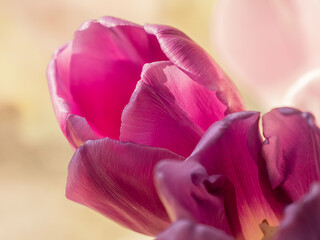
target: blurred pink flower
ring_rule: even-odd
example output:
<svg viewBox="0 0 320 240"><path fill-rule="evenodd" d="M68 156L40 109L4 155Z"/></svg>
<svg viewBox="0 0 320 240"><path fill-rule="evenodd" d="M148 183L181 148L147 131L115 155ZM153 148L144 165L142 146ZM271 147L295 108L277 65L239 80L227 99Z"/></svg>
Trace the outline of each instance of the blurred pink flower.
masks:
<svg viewBox="0 0 320 240"><path fill-rule="evenodd" d="M50 93L57 118L63 132L74 148L80 147L70 163L66 197L90 207L136 231L153 235L165 229L170 222L166 212L157 195L153 183L153 166L163 158L183 159L190 154L204 133L212 123L223 118L230 113L242 110L242 105L237 90L207 53L182 32L171 27L158 25L150 25L142 26L111 17L104 17L98 20L89 21L83 24L75 34L74 40L56 51L47 71Z"/></svg>
<svg viewBox="0 0 320 240"><path fill-rule="evenodd" d="M320 70L320 1L312 0L294 0L290 1L278 0L240 0L236 1L228 0L216 0L213 7L211 32L213 52L216 59L230 76L246 89L256 105L266 109L270 107L285 104L298 107L305 111L312 111L320 117L320 109L313 105L313 98L308 98L311 89L307 87L298 91L291 89L306 86L300 81L307 81L305 76ZM290 91L305 96L299 102L291 98ZM319 73L314 77L313 85L320 86Z"/></svg>

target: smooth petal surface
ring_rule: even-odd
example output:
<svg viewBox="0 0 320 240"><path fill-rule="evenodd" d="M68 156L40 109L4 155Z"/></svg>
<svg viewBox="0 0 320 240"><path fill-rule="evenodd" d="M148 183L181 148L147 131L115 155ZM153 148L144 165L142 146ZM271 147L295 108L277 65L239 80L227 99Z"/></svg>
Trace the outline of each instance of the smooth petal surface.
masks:
<svg viewBox="0 0 320 240"><path fill-rule="evenodd" d="M89 21L83 24L75 34L74 40L64 47L57 51L48 67L48 75L49 87L53 103L58 120L63 132L66 134L66 119L69 113L83 117L93 130L94 134L99 137L103 137L107 136L115 139L119 139L122 110L129 101L131 95L135 88L136 84L140 78L142 67L145 63L150 62L167 59L163 53L155 36L146 33L143 27L123 20L110 17L104 17L100 19ZM75 133L75 135L83 135L83 133ZM75 145L70 138L69 141Z"/></svg>
<svg viewBox="0 0 320 240"><path fill-rule="evenodd" d="M221 230L204 225L200 224L197 224L190 220L186 219L181 219L183 220L179 220L171 225L167 230L157 236L156 240L212 240L233 240L233 238L229 236Z"/></svg>
<svg viewBox="0 0 320 240"><path fill-rule="evenodd" d="M155 185L161 199L172 221L176 221L180 219L191 219L196 222L208 225L222 230L232 235L240 237L242 235L237 213L235 191L232 184L223 176L219 175L208 176L204 167L200 164L194 161L187 161L183 162L163 160L157 166L155 172Z"/></svg>
<svg viewBox="0 0 320 240"><path fill-rule="evenodd" d="M147 32L156 36L163 51L171 62L185 72L191 79L208 88L217 92L217 96L220 100L227 108L226 113L229 113L242 110L243 109L240 97L238 91L229 79L223 72L221 69L203 49L195 43L186 35L180 31L172 27L161 25L146 25L145 29Z"/></svg>
<svg viewBox="0 0 320 240"><path fill-rule="evenodd" d="M84 141L91 139L97 139L98 137L91 129L83 117L77 116L71 114L71 107L70 105L73 101L68 88L69 80L70 69L69 69L72 46L72 43L68 43L68 44L59 49L55 52L51 61L48 66L47 72L48 84L52 102L57 119L61 129L68 140L74 148L76 148L83 144ZM58 81L60 81L58 85Z"/></svg>
<svg viewBox="0 0 320 240"><path fill-rule="evenodd" d="M278 231L273 239L276 240L282 240L286 239L295 240L306 240L304 239L312 240L316 240L320 239L320 183L318 182L313 185L309 193L306 194L302 199L288 207L285 212L285 216L278 229Z"/></svg>
<svg viewBox="0 0 320 240"><path fill-rule="evenodd" d="M292 201L296 201L303 195L307 193L312 182L320 179L320 131L315 125L313 116L308 113L304 113L291 108L283 108L279 109L275 109L263 116L263 123L264 135L266 139L263 149L263 153L272 189L275 190L282 189Z"/></svg>
<svg viewBox="0 0 320 240"><path fill-rule="evenodd" d="M149 235L154 235L164 230L170 222L166 212L157 195L153 182L153 169L156 163L162 159L177 159L182 160L183 158L167 150L137 145L130 143L124 143L107 138L93 141L88 141L76 151L70 163L66 193L67 197L72 200L87 206L99 212L125 226L139 232Z"/></svg>
<svg viewBox="0 0 320 240"><path fill-rule="evenodd" d="M259 114L255 112L237 112L229 115L224 119L213 124L202 138L192 154L186 161L196 161L202 164L210 175L215 175L219 174L225 176L234 186L236 194L236 201L240 222L245 239L257 239L262 238L262 233L259 228L259 224L266 218L271 225L276 225L278 221L276 216L268 202L265 198L260 186L257 163L262 142L259 132L258 124L259 120ZM236 219L235 215L230 217L232 220Z"/></svg>
<svg viewBox="0 0 320 240"><path fill-rule="evenodd" d="M120 140L123 141L131 141L140 144L165 148L177 153L185 157L190 155L200 138L212 123L220 119L224 118L226 107L218 99L215 92L206 88L192 80L190 77L170 62L158 62L145 65L143 69L142 78L131 98L129 103L123 111Z"/></svg>
<svg viewBox="0 0 320 240"><path fill-rule="evenodd" d="M243 83L245 88L249 92L251 87L252 98L256 101L261 100L261 105L266 108L277 105L288 88L292 84L307 72L318 67L320 63L320 49L319 44L320 38L320 34L318 30L320 27L320 2L312 0L294 0L290 1L280 0L279 1L273 0L269 1L263 0L241 0L237 1L229 0L218 0L214 2L212 17L212 42L213 52L216 59L229 74L235 80Z"/></svg>
<svg viewBox="0 0 320 240"><path fill-rule="evenodd" d="M150 62L167 59L161 50L154 36L146 33L142 27L118 19L110 18L103 18L97 21L90 21L84 24L75 34L73 45L70 67L70 91L78 110L77 114L85 117L92 128L102 136L107 136L115 139L119 139L122 110L129 101L131 95L135 88L137 82L140 78L142 67L146 62Z"/></svg>

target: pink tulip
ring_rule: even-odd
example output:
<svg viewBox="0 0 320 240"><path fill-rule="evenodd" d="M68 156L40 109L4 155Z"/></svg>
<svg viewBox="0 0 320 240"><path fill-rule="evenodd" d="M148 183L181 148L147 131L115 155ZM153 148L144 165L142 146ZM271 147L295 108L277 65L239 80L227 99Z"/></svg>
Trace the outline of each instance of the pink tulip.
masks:
<svg viewBox="0 0 320 240"><path fill-rule="evenodd" d="M163 158L178 159L182 160L190 154L202 136L212 123L223 118L228 114L243 109L237 90L207 53L182 32L171 27L158 25L150 25L142 26L111 17L104 17L98 20L89 21L83 24L75 34L75 39L56 51L48 67L48 77L50 93L57 118L63 132L74 148L78 148L70 164L67 188L67 197L75 201L88 206L124 225L136 231L151 235L156 234L165 229L171 221L157 195L153 182L153 166Z"/></svg>
<svg viewBox="0 0 320 240"><path fill-rule="evenodd" d="M76 33L74 40L56 52L48 68L48 78L53 105L61 128L73 147L77 149L70 163L66 194L68 198L91 208L127 227L142 233L155 236L160 240L201 240L214 239L221 240L244 239L269 239L282 240L319 239L320 209L320 129L315 125L313 115L290 108L275 109L263 116L263 137L259 129L260 113L243 111L237 90L209 56L185 34L171 27L156 25L139 26L122 20L107 17L85 23Z"/></svg>
<svg viewBox="0 0 320 240"><path fill-rule="evenodd" d="M303 89L304 100L299 102L295 101L288 102L283 99L289 89L308 74L318 69L320 65L320 1L314 0L292 0L288 1L282 0L216 0L213 7L211 33L214 56L229 75L247 90L247 94L262 108L268 109L272 107L287 104L298 107L305 111L312 110L320 117L320 109L312 105L314 97L308 98L309 89ZM306 104L310 107L305 108Z"/></svg>

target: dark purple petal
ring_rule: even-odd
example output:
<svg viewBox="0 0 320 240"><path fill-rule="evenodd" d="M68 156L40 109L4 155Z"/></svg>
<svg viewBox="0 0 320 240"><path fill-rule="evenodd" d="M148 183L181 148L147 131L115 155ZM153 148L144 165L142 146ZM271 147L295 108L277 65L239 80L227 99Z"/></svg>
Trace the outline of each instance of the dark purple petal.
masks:
<svg viewBox="0 0 320 240"><path fill-rule="evenodd" d="M87 206L95 210L125 226L139 232L150 235L154 235L164 230L170 222L167 214L160 200L157 195L153 182L153 169L156 163L163 159L177 159L181 160L183 158L165 149L154 148L116 141L108 138L92 141L88 141L76 151L70 163L66 193L67 197L72 200Z"/></svg>
<svg viewBox="0 0 320 240"><path fill-rule="evenodd" d="M161 25L146 25L145 29L147 32L156 36L163 51L172 63L177 66L193 79L193 80L206 87L217 92L217 97L227 108L226 113L229 113L242 110L243 108L238 91L229 79L223 72L221 69L207 53L199 46L195 43L186 35L180 31L172 27Z"/></svg>
<svg viewBox="0 0 320 240"><path fill-rule="evenodd" d="M227 235L227 234L220 230L212 227L200 224L197 224L190 220L186 219L181 219L174 223L166 230L162 233L157 236L156 240L231 240L235 239L231 237Z"/></svg>
<svg viewBox="0 0 320 240"><path fill-rule="evenodd" d="M214 175L208 176L204 167L200 164L194 161L187 161L183 162L164 160L157 165L155 172L155 185L161 200L164 205L171 220L174 221L185 218L223 230L231 235L237 236L241 236L241 229L237 213L235 198L235 192L233 186L224 176L218 175Z"/></svg>
<svg viewBox="0 0 320 240"><path fill-rule="evenodd" d="M283 191L291 201L295 201L307 192L312 182L320 179L320 131L316 126L312 115L308 113L304 113L291 108L284 108L280 109L275 109L263 116L263 127L266 140L263 146L263 154L270 183L272 190Z"/></svg>
<svg viewBox="0 0 320 240"><path fill-rule="evenodd" d="M212 123L224 117L225 107L217 98L215 92L208 89L197 83L170 62L157 62L143 66L142 80L139 83L128 104L123 111L120 140L123 141L131 141L140 144L165 148L184 156L189 156L200 138Z"/></svg>
<svg viewBox="0 0 320 240"><path fill-rule="evenodd" d="M320 183L318 182L312 185L310 192L305 195L302 199L297 202L293 204L289 205L285 211L285 216L279 227L277 232L273 240L320 240Z"/></svg>
<svg viewBox="0 0 320 240"><path fill-rule="evenodd" d="M277 224L278 220L268 202L265 198L260 186L257 163L262 143L258 125L259 119L259 113L253 112L237 112L229 115L224 119L213 124L202 138L190 157L186 161L196 161L203 165L207 171L209 175L223 175L233 184L236 192L236 202L240 221L243 232L246 239L258 239L262 237L262 233L259 228L259 224L265 219L273 225Z"/></svg>

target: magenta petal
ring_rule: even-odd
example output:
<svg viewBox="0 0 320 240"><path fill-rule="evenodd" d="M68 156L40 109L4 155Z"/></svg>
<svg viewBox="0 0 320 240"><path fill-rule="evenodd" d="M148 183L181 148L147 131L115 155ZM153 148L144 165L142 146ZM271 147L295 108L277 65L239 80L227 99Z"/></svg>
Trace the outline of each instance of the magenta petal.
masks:
<svg viewBox="0 0 320 240"><path fill-rule="evenodd" d="M201 224L197 224L190 220L186 219L182 219L174 223L166 230L162 233L157 236L156 240L233 240L233 238L229 236L221 230L204 225Z"/></svg>
<svg viewBox="0 0 320 240"><path fill-rule="evenodd" d="M87 206L97 211L127 227L139 232L150 235L154 235L164 230L170 222L166 212L162 204L157 195L153 182L153 169L156 163L162 159L181 159L183 158L167 150L137 145L130 143L124 143L107 138L93 141L88 141L76 151L70 163L66 193L67 197L72 200Z"/></svg>
<svg viewBox="0 0 320 240"><path fill-rule="evenodd" d="M259 114L255 112L237 112L229 115L224 119L213 124L202 138L190 157L186 161L196 161L202 164L210 175L220 174L225 176L234 186L236 192L237 206L239 218L245 239L257 239L263 236L258 226L265 218L272 224L277 224L278 220L268 202L265 198L260 186L257 163L262 143L258 126L259 118Z"/></svg>
<svg viewBox="0 0 320 240"><path fill-rule="evenodd" d="M181 70L169 62L157 62L144 66L141 80L131 98L129 103L123 111L120 141L131 141L140 144L159 147L166 148L183 156L189 156L202 135L212 123L224 117L225 107L217 98L216 93L195 82Z"/></svg>
<svg viewBox="0 0 320 240"><path fill-rule="evenodd" d="M172 27L160 25L146 25L145 29L147 32L156 36L163 51L172 63L181 69L195 81L204 86L217 92L218 98L227 106L227 113L238 111L243 109L240 97L238 91L229 79L223 72L221 69L207 53L199 46L195 43L186 35L180 31Z"/></svg>
<svg viewBox="0 0 320 240"><path fill-rule="evenodd" d="M307 192L312 182L320 179L320 131L316 126L312 115L308 113L304 113L294 109L288 108L275 109L263 116L263 123L264 135L267 139L263 147L263 153L271 186L273 190L283 190L289 199L296 201L299 197Z"/></svg>
<svg viewBox="0 0 320 240"><path fill-rule="evenodd" d="M216 228L221 229L230 234L239 237L241 234L241 229L237 213L234 189L232 185L224 176L218 175L208 176L204 167L199 163L192 161L187 161L183 162L163 160L157 166L155 172L155 184L161 200L165 207L172 221L176 221L185 218L192 219L196 222L212 226Z"/></svg>
<svg viewBox="0 0 320 240"><path fill-rule="evenodd" d="M289 205L285 211L285 216L278 229L278 231L273 239L276 240L307 240L319 240L320 238L320 186L319 182L312 184L310 192L305 195L302 199L295 203L291 205Z"/></svg>
<svg viewBox="0 0 320 240"><path fill-rule="evenodd" d="M55 52L51 61L48 66L47 73L49 88L53 105L58 122L64 134L67 138L74 148L76 148L83 144L84 141L91 139L97 139L98 137L92 130L84 118L71 114L71 104L73 101L68 88L69 84L69 68L72 45L71 42L65 46L59 49Z"/></svg>

